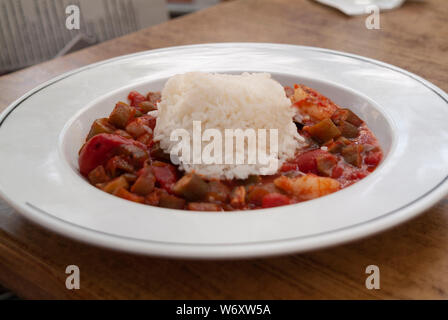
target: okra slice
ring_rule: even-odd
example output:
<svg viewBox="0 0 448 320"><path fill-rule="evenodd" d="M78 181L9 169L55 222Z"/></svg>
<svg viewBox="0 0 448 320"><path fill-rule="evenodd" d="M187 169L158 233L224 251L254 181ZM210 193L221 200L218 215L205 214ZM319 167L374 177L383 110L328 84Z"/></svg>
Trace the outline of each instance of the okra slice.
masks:
<svg viewBox="0 0 448 320"><path fill-rule="evenodd" d="M154 103L153 103L149 101L144 101L139 103L138 102L137 106L143 113L147 113L151 111L157 110L157 108Z"/></svg>
<svg viewBox="0 0 448 320"><path fill-rule="evenodd" d="M340 121L340 123L338 127L340 131L342 136L348 138L355 138L359 135L359 131L357 127L350 123L346 121Z"/></svg>
<svg viewBox="0 0 448 320"><path fill-rule="evenodd" d="M336 126L331 119L327 118L312 126L304 127L304 130L308 132L314 140L322 144L332 139L340 136L341 134L340 130Z"/></svg>
<svg viewBox="0 0 448 320"><path fill-rule="evenodd" d="M226 185L221 182L216 180L213 180L208 183L208 191L206 195L206 200L212 202L214 201L225 202L228 200L230 194L230 190L229 189Z"/></svg>
<svg viewBox="0 0 448 320"><path fill-rule="evenodd" d="M145 150L142 148L135 145L129 144L127 145L121 145L118 150L118 153L128 158L133 166L140 167L149 157L149 153Z"/></svg>
<svg viewBox="0 0 448 320"><path fill-rule="evenodd" d="M90 183L95 185L99 183L102 183L110 181L110 177L107 175L106 171L102 165L101 165L97 167L88 174L88 179Z"/></svg>
<svg viewBox="0 0 448 320"><path fill-rule="evenodd" d="M136 174L130 173L125 173L121 175L126 179L127 182L131 184L135 182L137 179L138 178Z"/></svg>
<svg viewBox="0 0 448 320"><path fill-rule="evenodd" d="M362 155L361 155L363 148L363 146L358 144L353 144L347 146L342 149L341 153L345 161L350 164L357 167L361 167L362 161Z"/></svg>
<svg viewBox="0 0 448 320"><path fill-rule="evenodd" d="M141 196L134 194L130 192L124 188L120 188L113 192L114 195L124 199L139 203L145 203L145 198Z"/></svg>
<svg viewBox="0 0 448 320"><path fill-rule="evenodd" d="M363 123L363 120L359 118L356 114L349 109L343 108L345 109L340 109L334 112L333 116L332 114L332 119L335 123L339 125L340 121L346 121L355 126L358 127Z"/></svg>
<svg viewBox="0 0 448 320"><path fill-rule="evenodd" d="M88 134L87 139L88 140L94 136L101 133L107 133L111 134L112 133L116 130L114 126L110 123L109 124L108 118L102 118L94 121Z"/></svg>
<svg viewBox="0 0 448 320"><path fill-rule="evenodd" d="M144 170L143 172L137 179L131 188L131 192L135 193L139 195L145 196L152 192L154 189L156 179L150 170Z"/></svg>
<svg viewBox="0 0 448 320"><path fill-rule="evenodd" d="M126 179L122 176L119 177L111 181L105 185L102 189L104 191L108 193L112 194L119 189L122 188L128 189L129 187L129 185Z"/></svg>
<svg viewBox="0 0 448 320"><path fill-rule="evenodd" d="M351 141L346 138L342 136L333 141L324 145L327 147L327 151L333 154L339 153L341 152L343 147L352 143Z"/></svg>
<svg viewBox="0 0 448 320"><path fill-rule="evenodd" d="M173 191L176 195L181 196L186 199L190 201L195 201L199 200L204 199L207 194L208 190L209 190L208 185L202 178L197 175L193 173L194 174L188 174L184 176L173 185Z"/></svg>
<svg viewBox="0 0 448 320"><path fill-rule="evenodd" d="M335 167L337 163L337 159L335 156L331 155L325 155L323 156L318 156L316 159L317 170L320 175L328 177L332 175L333 168Z"/></svg>
<svg viewBox="0 0 448 320"><path fill-rule="evenodd" d="M175 209L184 209L185 204L185 200L181 198L177 197L173 195L163 193L160 196L158 204L161 207Z"/></svg>
<svg viewBox="0 0 448 320"><path fill-rule="evenodd" d="M201 211L223 211L222 207L217 204L213 203L201 202L190 202L189 204L188 202L187 208L188 210Z"/></svg>
<svg viewBox="0 0 448 320"><path fill-rule="evenodd" d="M118 102L112 112L109 116L109 122L111 123L118 128L123 129L124 129L129 121L134 117L136 110L136 109L123 102Z"/></svg>
<svg viewBox="0 0 448 320"><path fill-rule="evenodd" d="M106 171L113 177L115 177L125 172L129 173L133 173L135 170L133 166L127 161L121 157L119 156L115 156L108 160L108 161L106 165Z"/></svg>
<svg viewBox="0 0 448 320"><path fill-rule="evenodd" d="M113 133L127 139L133 139L133 138L129 133L124 130L120 129L117 130Z"/></svg>

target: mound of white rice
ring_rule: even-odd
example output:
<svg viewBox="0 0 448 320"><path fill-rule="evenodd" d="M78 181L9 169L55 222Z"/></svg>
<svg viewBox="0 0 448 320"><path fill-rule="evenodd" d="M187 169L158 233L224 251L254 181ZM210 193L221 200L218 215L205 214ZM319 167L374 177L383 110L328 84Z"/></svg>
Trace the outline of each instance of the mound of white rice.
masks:
<svg viewBox="0 0 448 320"><path fill-rule="evenodd" d="M266 73L233 75L225 74L213 74L197 72L192 72L171 77L166 83L162 91L162 98L158 106L157 121L154 133L155 140L160 142L161 148L169 154L179 142L170 140L170 136L173 130L181 128L187 130L193 138L193 120L202 121L202 132L210 128L219 130L224 138L225 129L278 129L278 153L276 157L279 167L287 159L293 157L296 150L304 145L303 139L297 132L296 126L292 120L294 115L290 100L285 95L283 87ZM188 172L192 171L210 178L230 179L237 178L243 179L253 174L267 174L261 169L267 166L259 163L253 164L197 164L180 159L180 168ZM248 147L246 142L244 150L233 150L235 160L237 152L244 152L247 157ZM202 142L202 150L206 145L210 142ZM223 156L225 143L223 141L222 146ZM269 147L269 131L267 131L268 143ZM191 149L194 143L191 138ZM267 154L270 152L268 147Z"/></svg>

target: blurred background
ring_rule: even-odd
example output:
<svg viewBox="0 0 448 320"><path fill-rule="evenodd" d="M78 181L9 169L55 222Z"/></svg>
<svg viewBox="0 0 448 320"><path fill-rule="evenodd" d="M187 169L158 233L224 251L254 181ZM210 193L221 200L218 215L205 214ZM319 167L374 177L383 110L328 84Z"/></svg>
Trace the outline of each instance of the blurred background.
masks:
<svg viewBox="0 0 448 320"><path fill-rule="evenodd" d="M223 1L224 0L0 0L0 76L66 54L157 24L162 23L168 20L203 9ZM19 299L16 295L0 285L0 300L14 300ZM79 19L79 29L75 28L77 15ZM79 15L76 11L73 5L79 8Z"/></svg>
<svg viewBox="0 0 448 320"><path fill-rule="evenodd" d="M230 0L0 0L0 75L8 73L105 41L187 14L215 5L221 2Z"/></svg>

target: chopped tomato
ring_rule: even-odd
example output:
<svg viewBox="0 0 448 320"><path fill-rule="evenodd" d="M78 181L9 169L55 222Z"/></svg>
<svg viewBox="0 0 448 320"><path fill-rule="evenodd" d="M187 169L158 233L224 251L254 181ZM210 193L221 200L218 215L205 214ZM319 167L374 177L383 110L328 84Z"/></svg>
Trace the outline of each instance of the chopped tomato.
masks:
<svg viewBox="0 0 448 320"><path fill-rule="evenodd" d="M352 172L349 176L349 179L352 180L362 179L368 175L368 172L364 171L356 171Z"/></svg>
<svg viewBox="0 0 448 320"><path fill-rule="evenodd" d="M146 99L147 98L138 92L136 91L131 91L128 96L128 98L130 101L131 106L135 107L141 102L145 101Z"/></svg>
<svg viewBox="0 0 448 320"><path fill-rule="evenodd" d="M280 169L281 172L285 172L294 171L298 169L298 165L296 163L290 162L285 162Z"/></svg>
<svg viewBox="0 0 448 320"><path fill-rule="evenodd" d="M336 179L342 176L344 170L341 166L337 166L333 169L331 177L334 179Z"/></svg>
<svg viewBox="0 0 448 320"><path fill-rule="evenodd" d="M158 161L155 161L151 166L153 172L156 179L156 180L162 188L169 192L173 191L172 190L173 185L174 185L178 178L177 171L175 167L173 165Z"/></svg>
<svg viewBox="0 0 448 320"><path fill-rule="evenodd" d="M264 196L262 200L262 206L263 208L267 208L285 205L290 204L291 202L290 198L286 196L279 193L270 193Z"/></svg>
<svg viewBox="0 0 448 320"><path fill-rule="evenodd" d="M375 166L377 166L381 160L382 158L382 152L380 151L378 152L373 152L368 154L364 159L364 163L368 165Z"/></svg>

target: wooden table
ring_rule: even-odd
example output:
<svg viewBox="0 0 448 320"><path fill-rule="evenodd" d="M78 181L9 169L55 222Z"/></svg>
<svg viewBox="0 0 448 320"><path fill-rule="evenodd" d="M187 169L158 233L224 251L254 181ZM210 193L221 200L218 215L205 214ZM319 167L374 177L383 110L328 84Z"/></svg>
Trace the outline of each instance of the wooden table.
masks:
<svg viewBox="0 0 448 320"><path fill-rule="evenodd" d="M239 261L191 261L160 259L114 252L80 243L55 234L31 223L20 216L4 202L0 202L0 282L25 298L107 298L184 299L188 298L241 299L402 298L448 298L448 197L416 219L394 229L361 241L316 252L274 258ZM448 2L435 0L422 2L408 2L401 9L381 14L381 30L369 30L365 28L365 17L348 17L336 10L307 0L242 0L222 4L204 11L170 21L0 78L0 110L24 93L40 83L66 71L100 60L138 51L176 45L211 42L241 41L279 42L322 47L350 52L381 60L415 72L448 92ZM65 288L65 267L71 264L77 264L81 270L81 289L70 291ZM381 273L381 290L367 290L365 286L365 267L370 264L379 265Z"/></svg>

